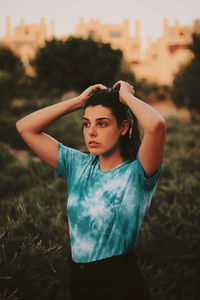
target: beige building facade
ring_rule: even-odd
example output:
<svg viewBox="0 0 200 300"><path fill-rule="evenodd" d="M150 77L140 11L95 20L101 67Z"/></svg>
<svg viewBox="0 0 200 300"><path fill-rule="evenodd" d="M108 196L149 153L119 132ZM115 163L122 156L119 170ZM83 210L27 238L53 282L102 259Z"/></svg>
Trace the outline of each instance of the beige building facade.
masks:
<svg viewBox="0 0 200 300"><path fill-rule="evenodd" d="M129 20L125 18L121 24L103 24L100 20L96 19L90 19L89 23L84 22L84 18L80 18L80 22L76 25L74 35L77 37L81 37L85 39L90 37L97 41L105 43L110 43L113 49L120 49L123 51L124 59L130 62L136 62L140 61L141 57L141 45L140 26L140 22L138 19L135 23L135 33L133 37L130 36L129 31Z"/></svg>
<svg viewBox="0 0 200 300"><path fill-rule="evenodd" d="M39 48L44 46L46 40L50 40L54 34L54 20L51 21L51 31L49 35L48 31L48 27L45 18L41 18L37 24L26 24L24 18L21 18L19 25L18 25L13 28L12 29L10 17L6 17L6 34L4 38L0 42L4 44L10 48L14 53L20 57L25 67L28 74L30 75L34 75L34 72L29 63L30 60L35 57L36 52Z"/></svg>
<svg viewBox="0 0 200 300"><path fill-rule="evenodd" d="M193 32L200 33L200 20L189 26L181 26L176 19L174 25L169 25L167 18L163 20L163 27L162 36L153 41L149 40L145 55L142 55L141 36L140 29L141 25L139 20L135 20L134 34L132 37L129 32L129 20L125 18L121 24L104 24L98 19L90 19L87 23L82 17L76 27L73 36L86 39L90 37L97 41L105 43L110 43L113 49L122 49L124 58L128 63L131 69L139 79L145 78L149 81L164 84L172 84L173 77L181 65L186 63L192 58L192 54L188 47L191 42ZM29 62L35 55L38 48L44 46L46 40L50 40L55 36L54 32L55 25L53 20L51 20L51 25L47 26L46 20L42 17L37 24L26 24L23 18L21 18L19 25L11 29L11 21L8 16L6 19L6 35L0 42L11 48L13 52L19 55L26 68L28 74L34 75L33 69L30 66ZM61 39L65 40L69 37L66 36Z"/></svg>
<svg viewBox="0 0 200 300"><path fill-rule="evenodd" d="M181 26L178 20L175 20L175 24L170 26L167 19L163 19L163 29L162 36L153 41L149 39L147 48L146 53L143 60L140 61L140 64L132 66L132 70L141 78L146 78L150 81L155 82L162 84L166 84L170 85L173 81L174 75L179 69L183 65L187 64L193 57L192 52L188 48L192 41L192 34L196 32L196 33L200 33L200 20L195 21L193 25L187 26Z"/></svg>
<svg viewBox="0 0 200 300"><path fill-rule="evenodd" d="M129 63L131 70L135 73L138 78L146 78L147 80L161 84L166 84L170 85L172 83L174 75L178 70L181 65L185 64L191 60L192 54L188 47L192 40L192 32L199 32L200 24L197 20L193 25L187 26L181 26L178 20L176 20L174 25L170 26L167 19L163 19L163 29L162 36L154 41L149 40L145 54L142 58L141 49L140 21L135 21L135 33L133 37L129 35L129 22L126 18L122 24L103 24L97 19L92 19L87 23L81 18L75 29L75 36L85 38L91 37L98 41L100 41L111 44L114 49L121 49L124 54L124 59Z"/></svg>

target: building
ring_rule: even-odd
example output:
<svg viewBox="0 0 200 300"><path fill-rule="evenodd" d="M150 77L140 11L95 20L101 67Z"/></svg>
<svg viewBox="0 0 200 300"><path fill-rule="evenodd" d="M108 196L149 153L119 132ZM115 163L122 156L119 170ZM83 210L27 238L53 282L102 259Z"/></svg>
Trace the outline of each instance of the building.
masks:
<svg viewBox="0 0 200 300"><path fill-rule="evenodd" d="M146 78L151 81L163 84L171 84L175 73L179 70L180 66L185 64L189 62L193 56L191 51L188 48L192 41L192 34L195 32L200 34L200 20L195 21L193 25L187 26L181 26L178 20L175 20L174 26L170 26L167 19L163 19L163 31L162 36L154 41L149 40L148 46L146 52L144 59L140 61L139 65L132 66L132 70L140 77Z"/></svg>
<svg viewBox="0 0 200 300"><path fill-rule="evenodd" d="M163 29L162 36L153 41L150 39L146 50L145 55L141 55L142 51L140 29L141 24L139 20L135 20L134 36L129 35L129 20L125 18L121 24L104 24L98 19L91 19L86 23L82 17L79 22L75 28L74 36L86 39L90 37L97 41L105 43L110 43L113 49L122 49L124 58L138 78L146 78L147 80L161 84L171 84L174 75L182 64L186 64L192 57L192 52L187 48L191 42L193 32L200 33L200 19L193 24L188 26L181 26L176 19L174 25L170 26L167 19L163 19ZM44 46L46 40L51 40L54 35L54 20L51 21L51 28L48 33L48 27L43 17L38 24L25 24L23 17L20 21L20 24L11 30L10 18L6 17L6 35L1 41L12 49L21 59L25 66L27 71L30 75L34 74L29 62L35 55L38 48ZM69 37L65 36L60 39L65 40Z"/></svg>
<svg viewBox="0 0 200 300"><path fill-rule="evenodd" d="M141 48L140 27L140 21L137 20L135 23L135 34L132 38L129 33L129 20L125 18L121 24L102 24L100 20L96 19L90 19L89 23L84 22L84 18L80 18L80 22L76 26L74 35L77 37L81 37L85 39L90 37L97 41L105 43L110 43L113 49L121 49L124 55L124 59L129 62L136 62L140 61L141 53Z"/></svg>
<svg viewBox="0 0 200 300"><path fill-rule="evenodd" d="M51 21L51 32L52 33L48 34L47 26L45 18L41 18L39 24L26 24L24 18L21 18L19 25L13 28L11 26L11 22L10 17L6 17L6 33L5 37L0 41L10 48L14 53L20 57L26 69L27 73L33 76L33 70L30 65L29 62L35 55L39 47L45 46L45 41L51 39L54 34L54 20Z"/></svg>
<svg viewBox="0 0 200 300"><path fill-rule="evenodd" d="M192 58L192 54L188 47L192 39L192 33L199 31L200 25L199 21L189 26L181 26L176 19L174 26L170 26L167 19L163 19L163 35L154 41L149 40L148 46L144 56L142 59L141 52L140 21L135 21L135 34L132 38L129 34L129 22L126 18L122 24L103 24L97 19L91 19L87 24L81 17L79 24L76 25L74 36L79 37L86 38L91 37L97 41L101 41L112 45L113 49L120 49L123 51L125 60L129 63L131 70L135 73L138 78L145 78L152 82L171 85L174 75L182 64L186 64Z"/></svg>

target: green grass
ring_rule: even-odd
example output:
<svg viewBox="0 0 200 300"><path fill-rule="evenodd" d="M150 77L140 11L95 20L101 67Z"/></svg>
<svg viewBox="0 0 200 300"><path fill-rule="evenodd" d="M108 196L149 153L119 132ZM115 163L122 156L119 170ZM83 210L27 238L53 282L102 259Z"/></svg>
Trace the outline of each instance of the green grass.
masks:
<svg viewBox="0 0 200 300"><path fill-rule="evenodd" d="M60 179L55 177L52 169L41 162L35 162L31 160L26 164L21 164L9 154L9 148L14 142L6 142L8 145L0 144L0 162L2 166L0 179L0 300L53 300L69 299L68 286L68 264L69 244L67 220L65 215L66 205L66 184ZM150 288L152 300L195 300L200 299L200 240L199 236L200 220L199 216L200 212L200 177L199 166L200 156L199 123L181 123L176 120L168 120L168 129L166 149L164 164L164 170L160 180L158 189L152 201L151 208L145 218L141 233L141 236L136 248L136 252L144 275ZM72 120L60 122L57 126L48 130L59 140L62 135L64 144L70 139L71 129L73 120L78 120L79 115L75 114ZM73 140L69 143L75 147L79 147L78 138L81 129L73 128Z"/></svg>

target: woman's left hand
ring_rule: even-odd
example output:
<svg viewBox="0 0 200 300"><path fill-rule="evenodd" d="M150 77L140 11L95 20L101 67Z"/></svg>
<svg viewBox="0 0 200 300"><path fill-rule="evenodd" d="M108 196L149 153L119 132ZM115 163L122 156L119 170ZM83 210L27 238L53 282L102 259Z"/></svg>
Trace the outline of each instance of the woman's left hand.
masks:
<svg viewBox="0 0 200 300"><path fill-rule="evenodd" d="M127 82L120 80L116 82L113 86L113 88L118 88L119 90L119 96L120 100L123 104L127 105L126 102L126 96L129 94L133 95L134 93L134 87Z"/></svg>

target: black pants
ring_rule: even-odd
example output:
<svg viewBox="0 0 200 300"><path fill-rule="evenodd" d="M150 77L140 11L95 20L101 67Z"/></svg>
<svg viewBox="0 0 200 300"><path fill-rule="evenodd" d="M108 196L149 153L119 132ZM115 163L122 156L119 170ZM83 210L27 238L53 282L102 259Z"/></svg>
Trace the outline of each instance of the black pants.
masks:
<svg viewBox="0 0 200 300"><path fill-rule="evenodd" d="M132 251L125 254L93 262L85 263L76 263L70 258L70 288L71 300L113 300L149 300L149 294L144 279L136 261Z"/></svg>

